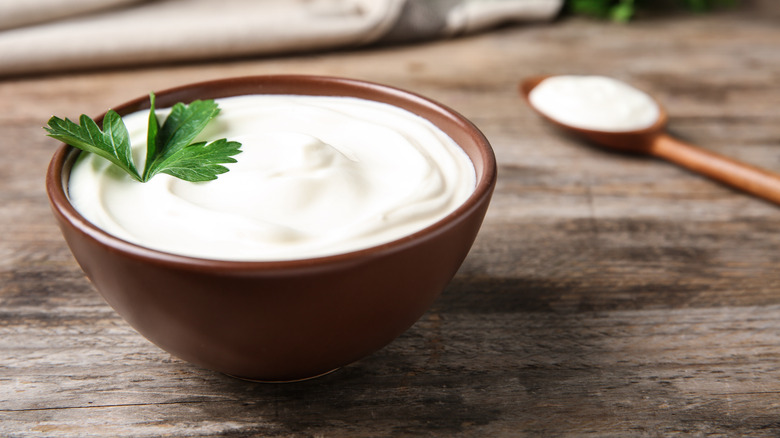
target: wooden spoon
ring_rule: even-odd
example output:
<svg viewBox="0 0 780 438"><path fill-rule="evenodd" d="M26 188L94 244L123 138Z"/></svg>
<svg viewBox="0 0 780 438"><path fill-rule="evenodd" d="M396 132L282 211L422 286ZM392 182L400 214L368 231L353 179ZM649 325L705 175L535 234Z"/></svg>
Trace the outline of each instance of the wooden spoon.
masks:
<svg viewBox="0 0 780 438"><path fill-rule="evenodd" d="M675 163L692 171L764 199L780 204L780 175L703 149L670 136L665 130L668 117L666 111L659 105L660 114L657 121L651 126L642 130L612 132L584 129L564 124L553 119L541 112L530 103L529 94L540 82L550 76L538 76L523 80L519 87L521 95L536 112L551 123L575 135L604 146L622 151L647 154Z"/></svg>

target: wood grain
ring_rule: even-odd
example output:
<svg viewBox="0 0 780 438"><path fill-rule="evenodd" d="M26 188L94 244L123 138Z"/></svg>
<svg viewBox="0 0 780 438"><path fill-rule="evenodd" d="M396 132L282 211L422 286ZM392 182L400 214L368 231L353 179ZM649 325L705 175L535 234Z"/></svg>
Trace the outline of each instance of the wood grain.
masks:
<svg viewBox="0 0 780 438"><path fill-rule="evenodd" d="M656 94L669 110L672 133L708 149L774 171L780 170L780 12L775 2L747 2L738 10L712 14L653 17L624 26L571 18L547 25L508 27L478 36L431 43L298 56L3 79L0 83L0 390L0 437L305 436L317 437L414 436L779 436L780 428L780 209L657 159L602 151L561 134L540 121L517 96L517 81L526 76L557 73L607 74ZM40 129L50 115L98 114L110 106L170 86L212 78L263 73L302 73L342 75L403 87L439 100L473 120L493 143L500 164L498 189L481 233L463 268L431 310L413 327L385 349L322 378L296 384L270 385L247 383L189 365L156 348L126 325L98 296L74 262L51 217L43 188L43 175L54 145Z"/></svg>

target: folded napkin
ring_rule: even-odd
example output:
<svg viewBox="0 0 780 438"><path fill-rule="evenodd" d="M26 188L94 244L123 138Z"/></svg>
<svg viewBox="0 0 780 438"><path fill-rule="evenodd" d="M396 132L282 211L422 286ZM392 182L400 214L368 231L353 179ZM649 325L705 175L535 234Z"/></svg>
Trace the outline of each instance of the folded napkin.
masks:
<svg viewBox="0 0 780 438"><path fill-rule="evenodd" d="M480 31L505 23L553 19L562 5L562 0L199 0L4 0L0 5L0 76L82 69L273 54L364 46L369 44L406 42L447 37Z"/></svg>

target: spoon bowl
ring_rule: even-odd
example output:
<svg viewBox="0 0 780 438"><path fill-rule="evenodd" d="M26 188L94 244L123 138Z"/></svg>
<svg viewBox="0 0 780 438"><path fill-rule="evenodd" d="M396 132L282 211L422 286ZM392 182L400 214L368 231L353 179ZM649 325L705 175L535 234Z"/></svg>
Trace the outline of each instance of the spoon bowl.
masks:
<svg viewBox="0 0 780 438"><path fill-rule="evenodd" d="M562 123L537 109L530 101L530 92L550 75L529 77L520 83L520 93L530 107L550 123L578 137L584 138L597 144L620 150L624 152L650 153L650 147L656 137L664 133L668 119L667 113L657 101L659 109L659 117L653 125L644 129L628 131L603 131L581 128Z"/></svg>
<svg viewBox="0 0 780 438"><path fill-rule="evenodd" d="M549 116L534 106L530 99L531 91L551 75L527 77L519 85L519 92L533 110L551 124L573 135L614 150L651 155L675 163L692 171L758 197L780 204L780 175L701 148L670 136L666 130L668 114L658 100L654 98L659 110L659 117L650 127L627 131L604 131L581 128L563 123Z"/></svg>

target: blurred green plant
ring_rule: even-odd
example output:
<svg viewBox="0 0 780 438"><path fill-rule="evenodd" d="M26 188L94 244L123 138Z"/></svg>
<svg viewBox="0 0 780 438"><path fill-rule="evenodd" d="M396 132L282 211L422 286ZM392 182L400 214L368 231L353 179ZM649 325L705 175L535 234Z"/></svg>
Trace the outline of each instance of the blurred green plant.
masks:
<svg viewBox="0 0 780 438"><path fill-rule="evenodd" d="M638 11L674 7L680 7L695 12L703 12L720 7L735 7L740 0L678 0L674 1L642 0L566 0L566 12L575 15L582 15L619 22L626 22L632 19Z"/></svg>

